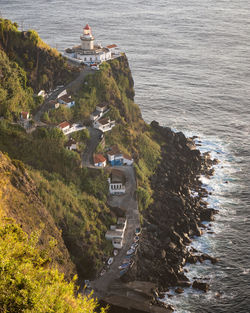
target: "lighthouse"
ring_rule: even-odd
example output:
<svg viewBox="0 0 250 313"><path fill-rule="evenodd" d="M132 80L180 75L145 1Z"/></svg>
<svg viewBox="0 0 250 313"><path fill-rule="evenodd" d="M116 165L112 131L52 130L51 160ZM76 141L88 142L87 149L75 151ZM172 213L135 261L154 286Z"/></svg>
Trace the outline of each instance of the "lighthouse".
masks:
<svg viewBox="0 0 250 313"><path fill-rule="evenodd" d="M94 36L92 34L91 28L88 24L84 27L83 31L83 35L81 37L80 35L81 43L81 48L84 50L94 50Z"/></svg>

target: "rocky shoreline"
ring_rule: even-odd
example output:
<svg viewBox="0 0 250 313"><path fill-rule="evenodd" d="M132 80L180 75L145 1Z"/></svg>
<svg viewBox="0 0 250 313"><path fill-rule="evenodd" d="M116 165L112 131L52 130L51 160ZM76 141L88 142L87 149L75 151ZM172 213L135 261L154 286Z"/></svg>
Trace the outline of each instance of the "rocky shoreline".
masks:
<svg viewBox="0 0 250 313"><path fill-rule="evenodd" d="M162 150L162 159L154 175L151 179L151 184L154 191L153 197L154 201L152 205L143 212L143 218L142 231L139 248L135 257L135 263L131 270L122 277L124 282L136 280L153 282L157 283L158 289L154 293L154 298L152 303L160 303L161 293L169 290L168 287L176 287L175 293L183 293L183 287L190 287L201 290L205 292L209 289L208 283L198 279L190 282L185 273L184 267L186 263L195 263L210 260L213 264L217 262L217 259L194 249L189 246L194 236L201 236L206 227L208 232L210 228L202 223L214 220L214 215L217 211L208 207L208 203L203 199L208 195L208 191L203 187L200 178L201 174L207 177L212 176L214 171L213 166L219 162L215 159L211 160L209 153L201 154L194 143L193 138L186 138L182 132L175 133L169 128L162 128L157 122L153 121L151 125L156 134L158 140L163 141Z"/></svg>

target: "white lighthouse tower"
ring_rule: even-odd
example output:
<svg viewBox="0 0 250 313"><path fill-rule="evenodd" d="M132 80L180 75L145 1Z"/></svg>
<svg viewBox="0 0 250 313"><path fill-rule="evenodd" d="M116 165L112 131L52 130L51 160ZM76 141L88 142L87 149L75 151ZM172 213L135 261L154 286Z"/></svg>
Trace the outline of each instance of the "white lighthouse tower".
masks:
<svg viewBox="0 0 250 313"><path fill-rule="evenodd" d="M94 36L92 34L91 28L88 24L84 27L83 31L83 35L81 37L80 35L81 43L81 48L84 50L94 50Z"/></svg>

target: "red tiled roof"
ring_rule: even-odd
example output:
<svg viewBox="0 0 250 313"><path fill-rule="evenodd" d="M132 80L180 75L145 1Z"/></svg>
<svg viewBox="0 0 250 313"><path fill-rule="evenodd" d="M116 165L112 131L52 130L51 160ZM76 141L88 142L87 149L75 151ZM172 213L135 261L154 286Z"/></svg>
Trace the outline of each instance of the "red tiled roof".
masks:
<svg viewBox="0 0 250 313"><path fill-rule="evenodd" d="M26 112L22 111L21 114L23 119L28 119L29 112Z"/></svg>
<svg viewBox="0 0 250 313"><path fill-rule="evenodd" d="M84 29L86 30L90 30L91 28L87 23Z"/></svg>
<svg viewBox="0 0 250 313"><path fill-rule="evenodd" d="M94 160L94 164L99 163L105 162L106 160L106 159L103 155L99 154L95 154L93 158Z"/></svg>
<svg viewBox="0 0 250 313"><path fill-rule="evenodd" d="M56 127L58 127L62 129L68 127L66 126L70 126L70 124L66 121L65 121L61 123Z"/></svg>
<svg viewBox="0 0 250 313"><path fill-rule="evenodd" d="M111 44L113 45L108 45L107 48L109 48L109 49L117 47L117 45L115 44Z"/></svg>

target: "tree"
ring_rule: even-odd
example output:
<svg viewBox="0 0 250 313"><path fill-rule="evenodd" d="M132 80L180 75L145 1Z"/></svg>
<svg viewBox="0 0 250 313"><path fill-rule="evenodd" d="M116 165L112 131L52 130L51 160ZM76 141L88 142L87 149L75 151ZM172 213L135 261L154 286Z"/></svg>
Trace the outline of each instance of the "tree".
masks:
<svg viewBox="0 0 250 313"><path fill-rule="evenodd" d="M76 295L77 288L75 283L76 277L68 283L64 280L64 276L55 269L48 268L49 260L47 251L40 251L37 247L39 233L34 233L29 237L24 233L20 227L12 223L4 223L0 220L0 312L3 313L41 313L45 312L70 313L95 313L98 305L97 301L89 296ZM101 313L106 313L105 309L101 307ZM54 242L50 245L53 246Z"/></svg>

